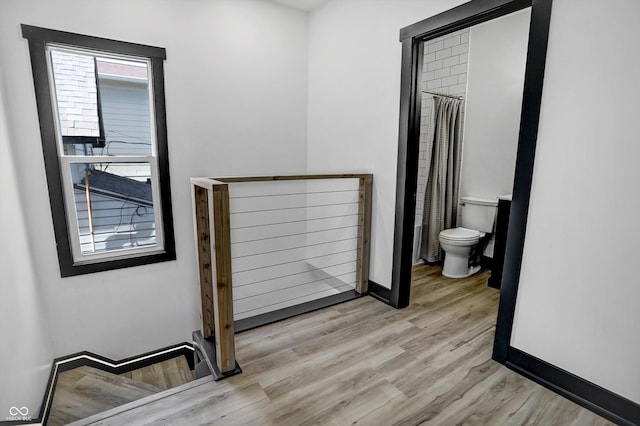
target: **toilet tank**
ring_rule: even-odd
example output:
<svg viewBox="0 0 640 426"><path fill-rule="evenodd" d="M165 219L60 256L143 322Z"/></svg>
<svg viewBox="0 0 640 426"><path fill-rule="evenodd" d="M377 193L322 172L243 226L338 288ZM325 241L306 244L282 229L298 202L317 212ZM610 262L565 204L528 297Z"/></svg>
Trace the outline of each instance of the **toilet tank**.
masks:
<svg viewBox="0 0 640 426"><path fill-rule="evenodd" d="M459 226L466 228L488 233L493 233L497 211L498 200L495 197L494 199L468 196L460 197L460 217L461 221Z"/></svg>

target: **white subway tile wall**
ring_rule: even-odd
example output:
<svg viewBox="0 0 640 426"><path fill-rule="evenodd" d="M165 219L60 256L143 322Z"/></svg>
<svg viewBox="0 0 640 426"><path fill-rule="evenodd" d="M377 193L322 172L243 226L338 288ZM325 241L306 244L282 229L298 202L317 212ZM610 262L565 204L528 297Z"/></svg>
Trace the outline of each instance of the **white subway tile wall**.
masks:
<svg viewBox="0 0 640 426"><path fill-rule="evenodd" d="M422 82L423 90L432 90L440 93L464 96L466 92L469 42L469 29L467 28L426 42L424 48L424 56ZM426 156L426 144L427 136L433 133L431 121L433 104L432 97L428 94L423 94L421 117L421 125L419 155L420 164L418 170L418 185L416 201L416 225L422 224L424 199L424 193L427 181L427 174L425 162Z"/></svg>

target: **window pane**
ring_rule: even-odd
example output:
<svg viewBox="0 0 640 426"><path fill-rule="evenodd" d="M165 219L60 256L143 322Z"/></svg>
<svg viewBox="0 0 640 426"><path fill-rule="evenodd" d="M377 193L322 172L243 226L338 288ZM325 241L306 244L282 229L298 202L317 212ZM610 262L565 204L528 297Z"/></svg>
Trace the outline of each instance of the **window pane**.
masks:
<svg viewBox="0 0 640 426"><path fill-rule="evenodd" d="M60 130L66 153L75 154L76 148L80 155L88 154L82 150L89 144L98 144L100 136L97 87L95 75L95 65L93 56L71 53L63 51L51 50L51 61L53 69L56 101L58 111ZM76 147L73 142L79 142Z"/></svg>
<svg viewBox="0 0 640 426"><path fill-rule="evenodd" d="M51 48L51 60L55 90L56 103L64 155L137 156L153 156L153 144L148 66L147 62L135 60L92 55L86 52Z"/></svg>
<svg viewBox="0 0 640 426"><path fill-rule="evenodd" d="M143 62L112 60L105 58L96 58L102 115L106 141L101 153L96 151L96 155L134 156L152 156L151 116L150 112L148 75L147 64Z"/></svg>
<svg viewBox="0 0 640 426"><path fill-rule="evenodd" d="M83 255L109 251L154 246L156 242L155 222L151 178L151 169L149 163L70 163L73 184L74 204L77 217L77 227L80 240L80 251Z"/></svg>

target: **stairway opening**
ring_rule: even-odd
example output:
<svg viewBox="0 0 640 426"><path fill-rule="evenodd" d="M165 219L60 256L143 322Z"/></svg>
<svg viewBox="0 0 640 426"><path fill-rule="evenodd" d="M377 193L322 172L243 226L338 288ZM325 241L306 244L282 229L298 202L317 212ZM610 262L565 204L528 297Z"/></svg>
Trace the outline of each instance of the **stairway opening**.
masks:
<svg viewBox="0 0 640 426"><path fill-rule="evenodd" d="M46 424L52 426L64 425L128 403L190 382L195 379L195 373L191 370L184 355L173 358L121 374L114 374L89 366L82 366L59 374L56 383L50 413Z"/></svg>

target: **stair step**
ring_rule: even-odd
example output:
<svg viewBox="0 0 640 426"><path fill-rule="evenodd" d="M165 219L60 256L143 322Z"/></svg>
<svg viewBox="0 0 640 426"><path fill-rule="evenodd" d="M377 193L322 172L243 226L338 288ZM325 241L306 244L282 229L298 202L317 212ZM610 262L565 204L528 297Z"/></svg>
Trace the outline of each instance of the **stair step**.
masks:
<svg viewBox="0 0 640 426"><path fill-rule="evenodd" d="M135 410L150 404L195 388L214 382L213 376L207 376L161 392L131 402L93 415L89 417L81 419L69 424L69 426L85 426L98 423L104 425L112 423L110 419L120 414L130 411Z"/></svg>
<svg viewBox="0 0 640 426"><path fill-rule="evenodd" d="M167 360L142 368L125 373L121 375L130 379L149 384L164 390L185 384L195 379L194 372L191 371L185 357L179 356L174 358Z"/></svg>
<svg viewBox="0 0 640 426"><path fill-rule="evenodd" d="M53 426L66 424L157 393L163 391L161 388L148 384L110 373L92 367L84 366L59 374L50 413L47 424Z"/></svg>

